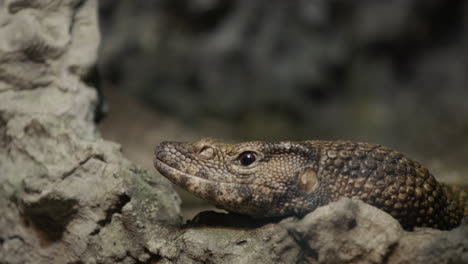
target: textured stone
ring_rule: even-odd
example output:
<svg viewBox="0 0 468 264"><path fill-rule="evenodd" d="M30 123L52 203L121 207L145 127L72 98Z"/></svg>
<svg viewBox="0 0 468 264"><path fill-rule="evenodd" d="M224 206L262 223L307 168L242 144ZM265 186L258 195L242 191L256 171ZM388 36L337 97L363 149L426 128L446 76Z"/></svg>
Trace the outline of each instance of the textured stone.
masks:
<svg viewBox="0 0 468 264"><path fill-rule="evenodd" d="M329 206L317 209L315 213L307 215L304 219L290 229L297 241L304 241L310 248L310 252L315 252L318 262L323 263L353 263L357 262L378 263L382 263L385 257L398 242L399 238L403 232L397 221L387 214L383 213L375 213L375 208L369 206L361 202L344 199Z"/></svg>
<svg viewBox="0 0 468 264"><path fill-rule="evenodd" d="M152 211L144 216L154 223L170 222L174 224L180 223L179 199L167 181L135 166L121 156L119 145L100 139L93 122L97 101L95 88L87 81L96 63L99 34L97 24L96 1L0 1L0 169L0 200L2 211L0 218L0 258L2 263L76 263L93 252L98 245L104 246L104 256L126 256L128 241L126 233L116 227L123 207L135 197L145 197L146 210ZM121 237L122 247L112 247L114 237Z"/></svg>

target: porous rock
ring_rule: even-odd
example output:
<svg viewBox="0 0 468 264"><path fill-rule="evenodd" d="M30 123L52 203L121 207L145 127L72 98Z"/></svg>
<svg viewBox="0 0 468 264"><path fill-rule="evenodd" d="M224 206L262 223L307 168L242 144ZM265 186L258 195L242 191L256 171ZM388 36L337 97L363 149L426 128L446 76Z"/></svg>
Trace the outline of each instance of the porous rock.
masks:
<svg viewBox="0 0 468 264"><path fill-rule="evenodd" d="M175 224L180 223L179 199L166 180L137 167L121 156L120 145L100 139L93 122L97 102L96 91L88 79L95 65L100 36L97 24L96 0L84 1L0 1L0 209L0 263L74 263L92 258L96 248L117 241L112 238L119 238L125 246L126 233L116 228L122 209L126 204L139 203L139 197L146 197L146 209L151 211L144 216L155 223L171 222ZM115 247L108 246L103 254L120 257ZM124 257L128 250L126 246L123 251Z"/></svg>

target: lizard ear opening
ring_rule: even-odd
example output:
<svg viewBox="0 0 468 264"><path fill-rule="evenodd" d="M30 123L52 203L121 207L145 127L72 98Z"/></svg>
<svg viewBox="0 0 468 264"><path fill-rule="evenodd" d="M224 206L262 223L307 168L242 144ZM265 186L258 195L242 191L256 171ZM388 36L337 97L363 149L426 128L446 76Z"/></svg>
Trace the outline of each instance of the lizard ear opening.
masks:
<svg viewBox="0 0 468 264"><path fill-rule="evenodd" d="M298 182L300 190L306 193L310 193L314 191L318 188L319 184L318 177L316 171L311 168L304 168L299 170L298 175Z"/></svg>

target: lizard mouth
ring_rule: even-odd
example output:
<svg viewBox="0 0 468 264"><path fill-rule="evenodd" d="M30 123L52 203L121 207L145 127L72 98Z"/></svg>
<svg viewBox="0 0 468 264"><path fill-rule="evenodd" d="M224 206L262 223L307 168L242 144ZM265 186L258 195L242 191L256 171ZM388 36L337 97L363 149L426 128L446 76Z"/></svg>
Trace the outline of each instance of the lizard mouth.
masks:
<svg viewBox="0 0 468 264"><path fill-rule="evenodd" d="M248 203L249 200L252 199L250 194L255 193L254 189L259 186L252 186L252 184L248 184L210 180L194 175L188 173L172 167L161 160L155 157L154 164L158 171L172 182L195 195L227 210L241 213L245 213L240 205Z"/></svg>
<svg viewBox="0 0 468 264"><path fill-rule="evenodd" d="M217 183L217 182L210 180L194 175L188 173L177 169L167 164L163 161L160 159L156 157L154 161L154 164L157 170L164 176L177 184L179 184L180 183L182 179L194 179L198 181L204 181L210 183Z"/></svg>
<svg viewBox="0 0 468 264"><path fill-rule="evenodd" d="M215 181L211 180L179 170L167 164L163 161L157 157L154 159L154 164L157 170L164 176L176 184L182 184L187 182L191 180L193 181L204 182L210 184L224 184L236 186L254 186L265 187L265 186L253 183L242 183L238 182L220 181Z"/></svg>

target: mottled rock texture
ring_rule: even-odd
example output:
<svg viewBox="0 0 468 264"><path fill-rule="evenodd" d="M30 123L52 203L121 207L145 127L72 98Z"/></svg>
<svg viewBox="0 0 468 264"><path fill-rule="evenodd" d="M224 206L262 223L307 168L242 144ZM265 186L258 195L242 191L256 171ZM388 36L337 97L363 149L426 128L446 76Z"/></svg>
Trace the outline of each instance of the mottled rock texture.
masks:
<svg viewBox="0 0 468 264"><path fill-rule="evenodd" d="M306 262L317 263L356 263L400 262L413 263L468 263L468 227L466 223L450 232L425 229L406 233L392 217L382 211L358 201L342 200L319 209L301 219L290 218L270 223L238 216L215 215L210 221L194 222L187 226L181 226L179 199L167 181L161 177L137 167L121 156L118 145L101 139L93 123L97 101L96 92L90 80L95 62L99 36L97 26L96 1L0 1L0 263L283 263ZM225 223L227 217L232 224Z"/></svg>
<svg viewBox="0 0 468 264"><path fill-rule="evenodd" d="M122 257L117 246L112 246L116 237L124 237L126 233L118 233L113 218L120 214L124 205L146 206L141 212L145 219L154 223L180 223L179 199L166 181L135 166L121 156L120 145L100 139L93 122L97 102L96 89L88 82L97 58L97 49L100 39L97 23L96 1L0 1L0 209L0 263L77 263L93 257L100 247L110 246L103 252L104 256L114 253L113 258L129 258L124 248ZM129 239L117 239L123 243Z"/></svg>

